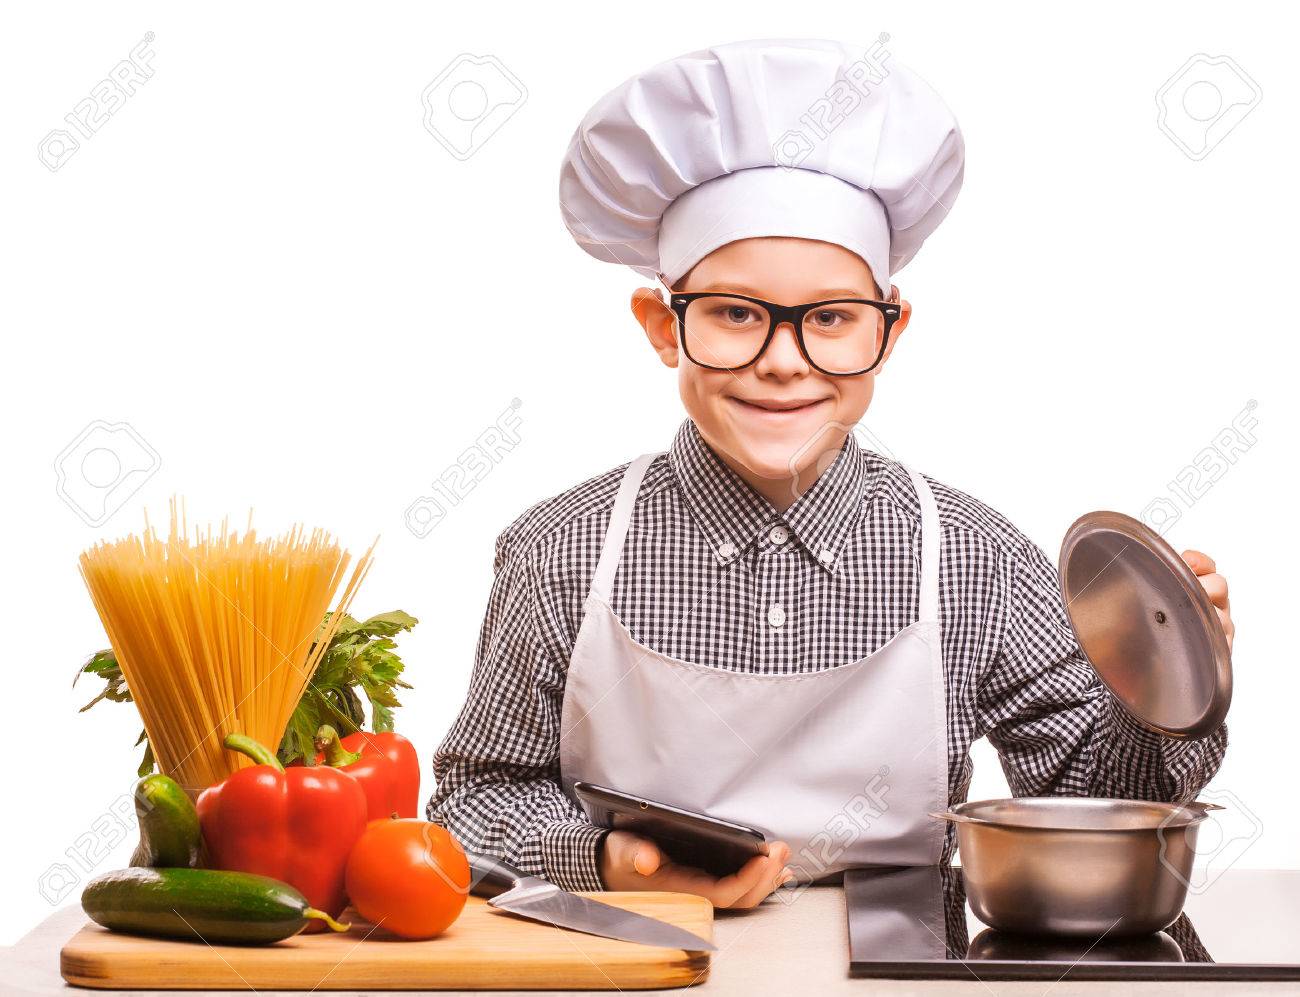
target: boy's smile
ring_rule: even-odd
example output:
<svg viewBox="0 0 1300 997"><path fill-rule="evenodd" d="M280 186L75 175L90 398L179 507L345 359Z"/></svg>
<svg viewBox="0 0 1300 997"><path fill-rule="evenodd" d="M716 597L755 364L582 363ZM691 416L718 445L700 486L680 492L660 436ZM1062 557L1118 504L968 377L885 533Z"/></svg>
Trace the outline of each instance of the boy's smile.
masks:
<svg viewBox="0 0 1300 997"><path fill-rule="evenodd" d="M676 317L657 292L643 287L633 295L632 310L664 363L679 370L679 389L685 408L707 443L729 467L780 511L789 507L831 461L870 404L878 367L866 374L838 377L822 373L808 363L791 324L780 324L758 359L740 370L714 370L689 360L681 349ZM727 244L702 259L672 291L745 294L785 305L851 297L879 301L882 296L865 261L841 246L811 240L775 237L746 239ZM888 345L890 350L910 318L910 306L903 302Z"/></svg>
<svg viewBox="0 0 1300 997"><path fill-rule="evenodd" d="M726 397L741 406L741 411L746 411L760 417L769 417L772 423L777 425L789 423L790 419L809 412L817 407L833 400L830 396L804 399L800 398L749 398L733 393L727 393Z"/></svg>

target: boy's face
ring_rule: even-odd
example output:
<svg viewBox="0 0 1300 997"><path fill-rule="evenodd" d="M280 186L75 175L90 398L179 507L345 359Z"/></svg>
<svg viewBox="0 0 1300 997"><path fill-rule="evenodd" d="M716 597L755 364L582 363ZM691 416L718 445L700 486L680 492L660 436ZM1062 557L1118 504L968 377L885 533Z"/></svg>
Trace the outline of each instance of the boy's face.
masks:
<svg viewBox="0 0 1300 997"><path fill-rule="evenodd" d="M802 356L792 325L781 325L756 363L737 371L714 371L691 362L679 348L675 317L656 291L641 289L633 296L632 309L664 363L679 370L679 390L687 412L710 447L749 484L783 510L827 467L871 402L875 378L881 367L862 375L841 378L820 373ZM702 259L674 290L681 292L734 292L785 305L852 297L882 300L866 262L851 251L828 243L792 238L754 238L730 243ZM890 349L907 322L911 308L903 301L902 313L894 325Z"/></svg>

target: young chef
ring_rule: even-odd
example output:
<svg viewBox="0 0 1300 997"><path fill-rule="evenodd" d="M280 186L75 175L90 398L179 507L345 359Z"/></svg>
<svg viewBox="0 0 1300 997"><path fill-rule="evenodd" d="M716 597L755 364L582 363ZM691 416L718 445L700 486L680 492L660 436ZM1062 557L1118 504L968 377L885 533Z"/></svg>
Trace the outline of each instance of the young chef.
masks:
<svg viewBox="0 0 1300 997"><path fill-rule="evenodd" d="M912 311L891 281L947 213L963 181L963 140L951 112L920 77L861 48L824 41L755 41L717 46L656 66L600 99L578 128L561 169L561 206L570 232L589 254L659 279L666 288L635 291L630 309L662 363L675 369L687 417L666 453L636 459L530 508L498 538L494 582L466 704L434 758L438 785L428 813L465 843L570 889L662 889L701 893L719 906L753 906L788 879L819 877L859 864L931 864L950 859L954 836L929 815L966 799L972 741L986 735L997 748L1013 794L1190 799L1217 770L1227 743L1223 728L1202 742L1173 741L1139 727L1100 683L1073 640L1052 562L1005 519L968 495L858 446L851 434ZM733 875L717 878L670 862L650 840L593 826L568 792L579 779L768 830L781 841ZM1183 555L1202 579L1230 636L1226 584L1206 555ZM915 408L950 421L963 401L923 398Z"/></svg>

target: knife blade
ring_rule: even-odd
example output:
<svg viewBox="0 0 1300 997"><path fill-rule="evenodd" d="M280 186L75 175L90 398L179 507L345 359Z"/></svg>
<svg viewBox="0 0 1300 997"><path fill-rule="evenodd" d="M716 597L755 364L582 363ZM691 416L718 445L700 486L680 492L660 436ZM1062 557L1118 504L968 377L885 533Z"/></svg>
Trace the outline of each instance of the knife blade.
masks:
<svg viewBox="0 0 1300 997"><path fill-rule="evenodd" d="M571 893L539 877L528 876L498 858L466 850L471 872L471 893L488 899L489 905L526 918L585 933L653 946L691 951L716 951L716 946L691 932L666 922Z"/></svg>

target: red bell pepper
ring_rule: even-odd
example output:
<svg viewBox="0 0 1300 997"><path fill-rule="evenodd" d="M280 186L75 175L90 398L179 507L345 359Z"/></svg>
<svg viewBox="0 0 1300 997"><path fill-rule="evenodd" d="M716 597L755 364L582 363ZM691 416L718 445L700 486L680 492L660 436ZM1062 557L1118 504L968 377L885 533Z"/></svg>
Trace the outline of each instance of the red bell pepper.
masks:
<svg viewBox="0 0 1300 997"><path fill-rule="evenodd" d="M420 777L420 763L416 750L409 740L395 733L357 732L340 739L332 727L324 726L318 731L315 744L318 751L316 763L341 768L360 783L366 795L370 820L392 817L416 818Z"/></svg>
<svg viewBox="0 0 1300 997"><path fill-rule="evenodd" d="M287 883L303 893L309 905L337 917L346 905L344 880L347 858L367 824L367 803L361 785L348 774L332 768L298 767L286 771L272 751L242 734L227 735L224 746L250 756L258 765L239 770L222 783L203 790L196 805L212 868L265 875Z"/></svg>

